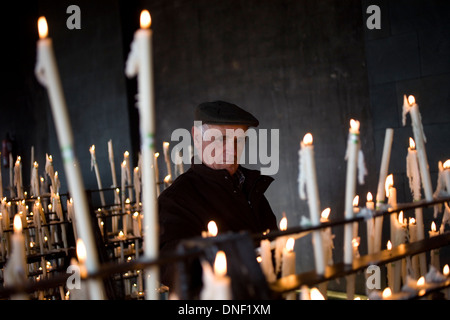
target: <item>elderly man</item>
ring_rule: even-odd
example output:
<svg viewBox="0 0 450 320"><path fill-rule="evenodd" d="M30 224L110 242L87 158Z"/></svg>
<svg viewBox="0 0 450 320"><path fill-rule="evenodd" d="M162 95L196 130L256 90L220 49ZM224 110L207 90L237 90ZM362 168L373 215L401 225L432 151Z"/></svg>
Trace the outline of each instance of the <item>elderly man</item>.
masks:
<svg viewBox="0 0 450 320"><path fill-rule="evenodd" d="M247 169L239 165L238 161L245 143L245 133L249 127L256 127L260 123L253 115L233 104L221 101L201 103L195 110L195 124L202 123L191 128L194 144L200 159L194 159L190 169L175 180L171 186L162 192L158 199L159 205L160 233L160 249L162 254L174 251L181 239L201 236L202 232L207 230L207 223L214 219L218 227L219 233L231 231L235 232L245 230L254 233L277 229L276 220L264 193L274 179L268 176L261 175L259 171ZM170 287L174 283L175 269L173 265L161 267L161 281Z"/></svg>

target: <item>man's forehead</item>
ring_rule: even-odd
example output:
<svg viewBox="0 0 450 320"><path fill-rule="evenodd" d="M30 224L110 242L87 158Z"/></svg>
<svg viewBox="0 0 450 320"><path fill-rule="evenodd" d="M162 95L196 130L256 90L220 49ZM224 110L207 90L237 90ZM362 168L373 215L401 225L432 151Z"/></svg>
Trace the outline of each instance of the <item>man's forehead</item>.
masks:
<svg viewBox="0 0 450 320"><path fill-rule="evenodd" d="M219 130L222 134L227 135L232 135L230 134L237 135L244 134L248 130L248 126L242 125L230 125L226 124L222 125L212 124L208 124L206 129L215 129Z"/></svg>

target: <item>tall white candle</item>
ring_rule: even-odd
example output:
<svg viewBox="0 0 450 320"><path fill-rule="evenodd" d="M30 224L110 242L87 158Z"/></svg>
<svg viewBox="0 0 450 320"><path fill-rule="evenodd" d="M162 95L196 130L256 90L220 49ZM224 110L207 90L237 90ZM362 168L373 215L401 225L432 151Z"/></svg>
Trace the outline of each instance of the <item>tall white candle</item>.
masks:
<svg viewBox="0 0 450 320"><path fill-rule="evenodd" d="M9 174L10 182L9 180L10 188L10 197L13 198L15 197L14 184L14 167L12 153L9 153Z"/></svg>
<svg viewBox="0 0 450 320"><path fill-rule="evenodd" d="M54 178L55 173L53 165L53 162L52 155L50 155L46 154L46 158L45 171L49 178L50 178L52 187L53 187L53 190L56 190L55 176ZM51 45L51 42L50 43Z"/></svg>
<svg viewBox="0 0 450 320"><path fill-rule="evenodd" d="M407 99L405 94L404 96L403 109L403 127L406 123L406 114L410 113L411 118L411 122L417 151L420 170L422 180L422 184L424 191L426 200L431 201L433 200L433 193L427 157L426 153L425 144L426 140L424 132L418 105L416 103L414 96L410 95ZM423 239L423 235L424 231L420 229L418 225L419 235L418 233L419 240Z"/></svg>
<svg viewBox="0 0 450 320"><path fill-rule="evenodd" d="M133 173L134 177L133 177L135 193L136 197L136 206L137 208L139 206L139 202L141 202L141 180L139 167L135 167Z"/></svg>
<svg viewBox="0 0 450 320"><path fill-rule="evenodd" d="M353 206L353 202L356 192L356 179L358 156L360 146L359 137L359 121L351 119L350 124L349 136L348 140L346 156L347 160L346 182L345 197L345 219L351 219L354 217ZM353 258L353 249L352 245L353 233L353 225L348 223L344 227L344 264L352 264Z"/></svg>
<svg viewBox="0 0 450 320"><path fill-rule="evenodd" d="M117 188L118 187L117 182L117 178L116 174L114 157L114 153L113 146L111 138L108 142L108 155L110 164L112 179L112 186L113 188ZM116 193L115 196L116 198Z"/></svg>
<svg viewBox="0 0 450 320"><path fill-rule="evenodd" d="M157 197L159 197L160 191L159 174L158 162L159 152L155 152L157 153L154 153L154 165L155 181Z"/></svg>
<svg viewBox="0 0 450 320"><path fill-rule="evenodd" d="M421 177L419 168L418 159L415 142L412 138L409 138L409 145L408 152L406 160L406 171L409 182L409 186L413 197L413 201L418 201L422 198L421 195ZM423 235L424 226L423 221L423 208L415 208L416 232L420 232L419 229L421 230L422 234L416 234L418 240L422 240L424 236ZM420 263L420 274L425 275L427 271L426 257L425 253L421 253L418 255Z"/></svg>
<svg viewBox="0 0 450 320"><path fill-rule="evenodd" d="M283 250L282 267L281 272L281 276L284 277L296 274L296 254L294 250L295 241L294 238L290 238L286 241L286 245ZM296 296L296 292L291 292L285 295L286 299L287 300L295 300Z"/></svg>
<svg viewBox="0 0 450 320"><path fill-rule="evenodd" d="M384 188L389 166L390 157L393 138L394 130L391 128L387 128L385 132L385 137L382 156L379 176L377 192L376 197L376 202L377 210L385 201L385 193ZM380 251L381 247L382 230L383 220L383 216L375 217L375 229L373 250L376 252Z"/></svg>
<svg viewBox="0 0 450 320"><path fill-rule="evenodd" d="M96 161L95 146L96 145L92 145L89 150L91 155L91 170L94 168L95 173L98 187L100 191L99 192L102 206L104 207L106 204L103 191L101 190L103 189L100 175L99 171L98 162Z"/></svg>
<svg viewBox="0 0 450 320"><path fill-rule="evenodd" d="M304 138L301 142L301 148L299 152L302 174L305 178L306 188L311 222L314 227L320 224L320 214L321 216L320 204L315 165L314 157L313 136L309 133L304 136ZM313 242L316 272L316 273L320 275L324 274L325 270L325 266L322 234L320 230L313 231Z"/></svg>
<svg viewBox="0 0 450 320"><path fill-rule="evenodd" d="M439 270L440 268L440 250L438 249L434 249L430 251L430 264ZM435 222L433 221L431 225L431 229L429 232L429 237L431 238L436 236L440 234L439 231L436 226Z"/></svg>
<svg viewBox="0 0 450 320"><path fill-rule="evenodd" d="M450 194L450 159L449 159L445 161L443 165L443 172L444 180L446 188L448 194Z"/></svg>
<svg viewBox="0 0 450 320"><path fill-rule="evenodd" d="M39 197L40 195L40 189L38 172L38 168L39 166L37 162L35 161L34 161L32 170L31 175L31 182L30 195L32 196Z"/></svg>
<svg viewBox="0 0 450 320"><path fill-rule="evenodd" d="M133 43L131 45L131 51L128 57L126 65L126 74L129 78L138 75L138 93L139 99L138 103L140 123L141 149L143 162L142 169L142 191L144 222L143 226L144 246L144 255L146 258L153 259L157 258L159 245L158 236L158 224L156 194L154 171L152 169L154 154L154 133L155 129L154 104L153 65L152 48L152 42L151 17L147 10L141 11L141 28L135 32ZM155 289L158 287L159 275L159 270L157 266L153 266L146 270L146 299L157 299L158 295Z"/></svg>
<svg viewBox="0 0 450 320"><path fill-rule="evenodd" d="M371 254L375 252L374 250L375 242L375 234L376 230L375 223L376 220L373 218L367 220L366 224L367 236L368 254ZM373 201L373 197L371 192L368 192L367 196L366 207L369 210L373 210L375 209L375 205Z"/></svg>
<svg viewBox="0 0 450 320"><path fill-rule="evenodd" d="M39 36L40 38L37 44L37 63L35 72L39 82L47 88L51 107L63 161L68 184L68 188L74 200L78 224L77 229L86 246L86 267L88 271L93 273L97 272L99 264L97 251L95 243L85 191L80 168L74 154L73 141L73 136L61 83L55 58L51 39L47 38L48 30L46 19L41 16L38 21ZM103 285L100 280L94 282L94 290L95 294L90 298L94 299L104 299Z"/></svg>

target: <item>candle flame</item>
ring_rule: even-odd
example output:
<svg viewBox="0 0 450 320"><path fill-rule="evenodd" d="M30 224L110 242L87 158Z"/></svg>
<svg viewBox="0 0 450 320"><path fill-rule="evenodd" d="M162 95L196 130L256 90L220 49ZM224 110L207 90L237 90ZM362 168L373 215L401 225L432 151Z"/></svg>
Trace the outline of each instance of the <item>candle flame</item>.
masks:
<svg viewBox="0 0 450 320"><path fill-rule="evenodd" d="M285 216L280 220L279 227L281 231L285 231L287 228L287 219Z"/></svg>
<svg viewBox="0 0 450 320"><path fill-rule="evenodd" d="M425 280L424 276L421 276L417 281L417 286L423 286L425 284Z"/></svg>
<svg viewBox="0 0 450 320"><path fill-rule="evenodd" d="M398 217L398 221L401 225L403 222L403 214L404 216L403 211L400 211Z"/></svg>
<svg viewBox="0 0 450 320"><path fill-rule="evenodd" d="M43 39L47 37L48 33L48 27L46 19L44 16L41 16L38 20L38 31L40 39Z"/></svg>
<svg viewBox="0 0 450 320"><path fill-rule="evenodd" d="M313 137L311 133L307 133L304 137L303 140L303 144L306 145L312 145L313 141Z"/></svg>
<svg viewBox="0 0 450 320"><path fill-rule="evenodd" d="M171 175L170 174L168 175L164 178L164 182L169 183L171 178Z"/></svg>
<svg viewBox="0 0 450 320"><path fill-rule="evenodd" d="M387 250L391 250L392 248L392 244L390 240L388 240L387 245Z"/></svg>
<svg viewBox="0 0 450 320"><path fill-rule="evenodd" d="M353 206L356 207L358 206L359 202L359 195L356 195L353 200Z"/></svg>
<svg viewBox="0 0 450 320"><path fill-rule="evenodd" d="M368 192L367 195L366 200L367 198L367 202L372 202L373 200L373 196L371 192Z"/></svg>
<svg viewBox="0 0 450 320"><path fill-rule="evenodd" d="M127 151L124 152L124 156L125 158L129 157L129 152Z"/></svg>
<svg viewBox="0 0 450 320"><path fill-rule="evenodd" d="M89 150L90 150L91 153L94 153L95 151L95 145L92 145Z"/></svg>
<svg viewBox="0 0 450 320"><path fill-rule="evenodd" d="M359 247L360 243L360 237L356 237L358 238L353 238L352 241L352 246L355 248Z"/></svg>
<svg viewBox="0 0 450 320"><path fill-rule="evenodd" d="M83 265L86 260L87 254L85 245L82 239L79 238L76 243L76 251L79 262Z"/></svg>
<svg viewBox="0 0 450 320"><path fill-rule="evenodd" d="M449 276L450 270L449 271L449 266L447 263L443 268L443 275L448 276Z"/></svg>
<svg viewBox="0 0 450 320"><path fill-rule="evenodd" d="M393 174L391 174L387 176L385 183L385 187L386 197L389 197L389 191L390 187L392 187L394 183L393 182Z"/></svg>
<svg viewBox="0 0 450 320"><path fill-rule="evenodd" d="M384 289L382 293L382 297L383 299L390 298L392 296L392 292L390 288L388 287Z"/></svg>
<svg viewBox="0 0 450 320"><path fill-rule="evenodd" d="M126 162L127 164L126 160L123 160L122 164L121 162L121 167L124 168L126 167Z"/></svg>
<svg viewBox="0 0 450 320"><path fill-rule="evenodd" d="M415 150L415 140L414 142L413 138L410 137L409 140L409 146L411 147L408 147L412 150Z"/></svg>
<svg viewBox="0 0 450 320"><path fill-rule="evenodd" d="M157 158L158 158L160 154L158 153L160 152L156 152L155 154L154 152L154 157Z"/></svg>
<svg viewBox="0 0 450 320"><path fill-rule="evenodd" d="M22 231L22 222L20 214L16 214L14 217L13 226L14 232L17 233L21 233Z"/></svg>
<svg viewBox="0 0 450 320"><path fill-rule="evenodd" d="M291 237L291 238L288 239L286 243L286 249L288 252L292 252L294 248L295 243L295 239Z"/></svg>
<svg viewBox="0 0 450 320"><path fill-rule="evenodd" d="M408 102L411 107L414 103L415 105L415 97L413 95L409 95L408 98Z"/></svg>
<svg viewBox="0 0 450 320"><path fill-rule="evenodd" d="M165 149L169 148L169 142L163 142L163 148Z"/></svg>
<svg viewBox="0 0 450 320"><path fill-rule="evenodd" d="M433 221L431 225L431 230L432 232L436 232L436 228L437 230L435 222Z"/></svg>
<svg viewBox="0 0 450 320"><path fill-rule="evenodd" d="M34 161L33 166L34 164L34 168L38 168L38 162L36 161Z"/></svg>
<svg viewBox="0 0 450 320"><path fill-rule="evenodd" d="M151 18L150 14L148 10L142 10L140 17L140 26L142 29L146 29L150 28L151 24Z"/></svg>
<svg viewBox="0 0 450 320"><path fill-rule="evenodd" d="M327 208L323 210L321 214L321 218L325 220L328 219L329 215L330 215L331 209L329 208Z"/></svg>
<svg viewBox="0 0 450 320"><path fill-rule="evenodd" d="M357 120L351 119L350 121L350 125L351 129L355 131L359 130L360 126L360 122Z"/></svg>
<svg viewBox="0 0 450 320"><path fill-rule="evenodd" d="M134 168L134 172L138 173L139 171L139 167L138 166Z"/></svg>
<svg viewBox="0 0 450 320"><path fill-rule="evenodd" d="M218 251L215 258L214 267L214 272L216 276L220 277L224 277L227 273L227 261L226 256L224 251Z"/></svg>
<svg viewBox="0 0 450 320"><path fill-rule="evenodd" d="M216 223L213 220L209 222L207 226L208 230L208 233L213 237L217 236L218 232L218 228Z"/></svg>
<svg viewBox="0 0 450 320"><path fill-rule="evenodd" d="M310 296L311 300L325 300L325 298L323 296L317 288L312 288L310 291Z"/></svg>
<svg viewBox="0 0 450 320"><path fill-rule="evenodd" d="M445 161L443 165L443 168L446 169L450 169L450 159L449 159Z"/></svg>
<svg viewBox="0 0 450 320"><path fill-rule="evenodd" d="M409 224L411 225L415 225L416 223L416 222L415 218L411 217L410 219L409 217Z"/></svg>

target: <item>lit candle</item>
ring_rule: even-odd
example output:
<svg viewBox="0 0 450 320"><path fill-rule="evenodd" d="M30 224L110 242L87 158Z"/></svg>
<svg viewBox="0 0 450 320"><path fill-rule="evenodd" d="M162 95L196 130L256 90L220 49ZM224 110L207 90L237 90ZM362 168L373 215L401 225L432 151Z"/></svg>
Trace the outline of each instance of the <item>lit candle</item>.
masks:
<svg viewBox="0 0 450 320"><path fill-rule="evenodd" d="M24 286L27 279L28 274L27 269L25 249L25 241L24 237L22 233L22 219L19 213L14 216L13 225L14 232L11 238L12 245L11 249L11 253L9 258L4 269L4 281L5 287L18 287ZM23 300L29 297L25 294L20 294L16 295L12 295L11 299Z"/></svg>
<svg viewBox="0 0 450 320"><path fill-rule="evenodd" d="M136 202L137 206L138 206L141 200L141 179L139 167L135 167L134 170L134 177L133 177L135 193L136 197Z"/></svg>
<svg viewBox="0 0 450 320"><path fill-rule="evenodd" d="M225 253L222 251L218 251L215 258L214 267L214 272L212 271L209 263L205 261L202 262L203 272L203 287L200 296L200 300L229 300L232 298L231 289L231 279L227 275L227 261Z"/></svg>
<svg viewBox="0 0 450 320"><path fill-rule="evenodd" d="M300 187L300 198L306 201L306 197L303 192L303 184L306 184L306 189L310 215L310 219L313 226L318 226L320 223L320 204L314 156L313 136L308 132L304 137L300 144L299 157L301 180L299 177ZM315 230L312 237L314 253L316 274L323 275L325 271L325 266L322 234L320 230Z"/></svg>
<svg viewBox="0 0 450 320"><path fill-rule="evenodd" d="M172 176L171 161L170 162L169 149L169 142L163 142L163 150L165 162L166 163L167 173L168 175Z"/></svg>
<svg viewBox="0 0 450 320"><path fill-rule="evenodd" d="M154 170L152 170L154 155L154 130L155 132L153 70L152 41L151 18L148 10L142 10L140 18L140 28L135 32L133 41L131 45L131 51L127 60L125 74L130 78L138 75L138 103L140 124L141 148L143 164L142 166L142 191L144 222L143 226L144 244L144 256L148 259L156 259L158 255L158 250L159 244L158 240L159 234L157 231L158 223L156 194ZM154 265L146 270L146 299L158 299L158 294L156 289L159 285L159 271L158 266Z"/></svg>
<svg viewBox="0 0 450 320"><path fill-rule="evenodd" d="M155 152L154 155L154 165L155 183L156 187L157 197L159 197L160 191L159 177L159 173L158 162L159 152Z"/></svg>
<svg viewBox="0 0 450 320"><path fill-rule="evenodd" d="M408 98L404 94L403 113L403 126L407 125L406 124L406 114L410 113L413 132L416 145L420 171L421 178L426 200L431 201L433 200L433 194L431 180L429 170L428 162L426 153L425 144L426 140L424 132L418 105L416 103L414 96L410 95ZM422 238L418 235L420 239L424 239Z"/></svg>
<svg viewBox="0 0 450 320"><path fill-rule="evenodd" d="M356 180L358 156L360 146L359 135L359 121L351 119L350 123L349 136L347 146L346 158L347 160L346 181L345 198L345 219L351 219L354 217L353 202L356 192ZM348 223L344 227L344 264L352 264L353 258L353 249L352 245L353 233L353 225Z"/></svg>
<svg viewBox="0 0 450 320"><path fill-rule="evenodd" d="M124 161L126 165L126 184L127 186L131 186L132 185L131 168L131 162L129 158L129 153L130 152L126 151L124 153ZM128 190L128 196L130 199L130 201L133 201L132 189L130 187Z"/></svg>
<svg viewBox="0 0 450 320"><path fill-rule="evenodd" d="M368 254L371 254L375 252L374 249L376 241L375 219L373 218L372 218L367 220L366 224L367 236ZM375 209L375 205L373 201L373 197L371 192L367 192L366 203L366 208L369 210L373 210Z"/></svg>
<svg viewBox="0 0 450 320"><path fill-rule="evenodd" d="M125 159L121 164L121 198L122 210L124 210L125 199L126 195L126 188L127 172L126 170L127 164Z"/></svg>
<svg viewBox="0 0 450 320"><path fill-rule="evenodd" d="M443 173L446 189L448 194L450 194L450 159L449 159L445 161L443 165Z"/></svg>
<svg viewBox="0 0 450 320"><path fill-rule="evenodd" d="M266 240L261 240L260 245L261 250L260 251L261 257L261 261L260 265L264 275L265 275L266 281L270 283L275 281L276 280L276 276L274 270L272 259L271 245L269 239L264 239Z"/></svg>
<svg viewBox="0 0 450 320"><path fill-rule="evenodd" d="M438 249L434 249L430 251L430 264L439 270L440 268L440 250ZM431 229L429 232L429 237L431 238L439 235L440 233L436 226L435 222L433 221L431 225Z"/></svg>
<svg viewBox="0 0 450 320"><path fill-rule="evenodd" d="M385 132L385 136L382 157L381 161L379 177L376 198L376 204L377 210L385 201L385 193L384 188L389 166L390 157L392 145L394 130L391 128L387 128ZM375 226L374 247L373 245L374 252L378 252L381 248L382 229L383 223L383 215L375 218Z"/></svg>
<svg viewBox="0 0 450 320"><path fill-rule="evenodd" d="M325 257L324 257L326 266L327 265L331 265L333 264L333 260L332 251L334 247L333 240L335 236L332 233L331 227L327 227L322 229L322 234L324 249L324 253ZM331 210L330 208L327 208L322 211L321 216L320 222L323 223L328 223L329 221L329 217Z"/></svg>
<svg viewBox="0 0 450 320"><path fill-rule="evenodd" d="M290 238L286 241L286 245L283 251L282 263L281 276L284 277L296 274L296 255L294 251L294 248L295 242L294 238ZM286 294L286 300L295 300L296 295L295 291L290 293Z"/></svg>
<svg viewBox="0 0 450 320"><path fill-rule="evenodd" d="M94 239L90 216L80 168L74 154L72 130L70 124L68 112L57 67L51 39L47 38L48 28L45 17L40 17L38 21L39 36L40 38L37 44L37 64L35 70L36 75L40 83L46 87L48 92L51 107L63 161L68 184L68 188L73 198L76 209L79 237L85 242L87 255L86 266L89 272L97 272L99 264L97 251ZM95 294L91 296L94 299L104 299L103 285L100 281L95 281Z"/></svg>
<svg viewBox="0 0 450 320"><path fill-rule="evenodd" d="M94 169L97 181L98 188L100 191L100 195L101 203L103 207L106 206L105 200L104 198L104 194L102 190L103 189L99 171L98 164L96 160L95 149L95 145L92 145L89 150L91 155L91 172L94 167Z"/></svg>
<svg viewBox="0 0 450 320"><path fill-rule="evenodd" d="M14 184L17 190L17 197L19 198L23 198L24 196L23 190L23 186L22 169L21 158L22 157L18 156L14 167Z"/></svg>
<svg viewBox="0 0 450 320"><path fill-rule="evenodd" d="M212 220L208 223L207 227L207 231L203 231L202 233L202 237L204 238L209 237L213 237L217 236L218 232L218 228L216 222Z"/></svg>
<svg viewBox="0 0 450 320"><path fill-rule="evenodd" d="M37 162L35 161L34 161L32 170L31 175L31 185L30 192L31 196L39 197L40 195L40 188L39 181L38 168L39 166Z"/></svg>
<svg viewBox="0 0 450 320"><path fill-rule="evenodd" d="M390 208L395 209L397 206L397 195L396 188L393 187L394 183L393 180L393 176L391 173L386 179L385 187L386 191L386 195L388 198L388 204ZM396 213L392 213L391 215L390 213L390 238L394 240L395 239L395 235L397 228L397 215Z"/></svg>
<svg viewBox="0 0 450 320"><path fill-rule="evenodd" d="M392 290L394 286L394 278L393 269L394 263L388 263L387 266L387 282L390 289ZM388 239L387 246L387 250L392 250L392 242L389 240Z"/></svg>
<svg viewBox="0 0 450 320"><path fill-rule="evenodd" d="M275 273L278 274L278 273L281 269L282 257L283 250L285 247L286 242L288 237L284 236L280 236L276 238L275 245ZM283 218L280 220L279 225L279 230L284 232L287 228L287 219L284 212L283 213Z"/></svg>

